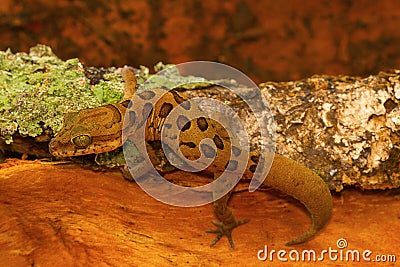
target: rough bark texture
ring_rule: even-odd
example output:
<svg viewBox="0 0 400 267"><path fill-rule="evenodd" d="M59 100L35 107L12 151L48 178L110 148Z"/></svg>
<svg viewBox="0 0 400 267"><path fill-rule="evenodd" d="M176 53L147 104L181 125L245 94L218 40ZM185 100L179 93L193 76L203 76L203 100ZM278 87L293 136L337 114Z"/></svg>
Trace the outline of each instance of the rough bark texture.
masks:
<svg viewBox="0 0 400 267"><path fill-rule="evenodd" d="M329 183L332 189L340 190L345 185L357 185L365 189L380 188L379 189L400 187L400 170L399 166L400 152L400 111L399 107L400 91L399 71L393 74L382 73L366 78L340 77L315 77L299 82L286 83L277 85L267 83L262 86L264 92L270 96L271 107L274 111L278 126L278 135L279 151L287 156L292 157L313 169Z"/></svg>
<svg viewBox="0 0 400 267"><path fill-rule="evenodd" d="M355 185L365 189L375 189L396 188L400 186L400 111L399 107L400 99L400 71L393 71L393 73L381 73L365 78L342 76L314 76L305 80L278 83L268 82L260 85L260 89L268 101L277 126L277 152L295 160L307 166L316 172L329 184L330 188L339 191L346 185ZM259 132L255 118L243 102L227 90L213 87L207 89L195 90L187 93L191 96L215 97L223 101L235 109L246 124L247 131L250 136L252 147L256 149L260 141Z"/></svg>
<svg viewBox="0 0 400 267"><path fill-rule="evenodd" d="M400 187L400 70L390 73L380 73L366 78L343 76L314 76L303 80L277 83L272 81L260 84L261 91L268 102L277 127L276 132L277 152L297 161L307 166L321 176L332 190L340 191L347 185L360 187L364 189L375 189L396 188ZM252 149L258 149L261 141L259 129L255 118L247 106L239 97L228 90L218 86L200 87L182 92L191 97L198 97L215 98L232 107L243 121L250 138ZM9 150L32 155L36 157L49 157L46 144L36 144L29 139L17 138L13 145L5 145L0 139L0 157L2 150ZM249 98L253 93L256 98L258 94L248 88L243 88Z"/></svg>

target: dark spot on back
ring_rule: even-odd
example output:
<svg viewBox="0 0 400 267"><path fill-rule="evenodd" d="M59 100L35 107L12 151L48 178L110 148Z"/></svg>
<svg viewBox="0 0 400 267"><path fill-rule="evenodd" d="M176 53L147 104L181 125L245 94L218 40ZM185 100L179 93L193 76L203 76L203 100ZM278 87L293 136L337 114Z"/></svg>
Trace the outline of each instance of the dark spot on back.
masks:
<svg viewBox="0 0 400 267"><path fill-rule="evenodd" d="M255 155L254 155L250 157L253 162L258 163L259 161L259 156Z"/></svg>
<svg viewBox="0 0 400 267"><path fill-rule="evenodd" d="M197 120L197 124L200 130L204 132L205 131L208 129L208 124L207 120L203 117L199 117Z"/></svg>
<svg viewBox="0 0 400 267"><path fill-rule="evenodd" d="M168 123L164 123L164 126L169 129L173 126L172 125Z"/></svg>
<svg viewBox="0 0 400 267"><path fill-rule="evenodd" d="M171 135L173 136L169 136L169 139L175 140L179 137L176 135Z"/></svg>
<svg viewBox="0 0 400 267"><path fill-rule="evenodd" d="M182 106L185 110L189 110L191 107L191 105L189 101L185 101L188 99L186 99L180 95L175 91L170 91L173 96L175 100L178 104L182 104L183 105ZM185 103L183 104L181 103Z"/></svg>
<svg viewBox="0 0 400 267"><path fill-rule="evenodd" d="M130 109L131 109L133 105L133 101L129 101L127 108Z"/></svg>
<svg viewBox="0 0 400 267"><path fill-rule="evenodd" d="M173 105L170 103L163 103L160 109L159 115L162 119L163 118L167 117L173 108Z"/></svg>
<svg viewBox="0 0 400 267"><path fill-rule="evenodd" d="M223 148L224 150L224 144L220 137L217 135L215 135L213 139L214 142L217 148L222 150Z"/></svg>
<svg viewBox="0 0 400 267"><path fill-rule="evenodd" d="M140 156L136 158L135 161L135 162L140 163L144 161L146 159L142 156Z"/></svg>
<svg viewBox="0 0 400 267"><path fill-rule="evenodd" d="M146 103L143 108L142 112L142 116L147 119L150 115L152 111L153 107L154 106L150 103Z"/></svg>
<svg viewBox="0 0 400 267"><path fill-rule="evenodd" d="M136 122L136 115L135 111L129 110L128 113L128 127L129 127L133 126Z"/></svg>
<svg viewBox="0 0 400 267"><path fill-rule="evenodd" d="M234 146L232 146L232 151L235 157L236 155L236 157L239 156L241 153L241 149L238 148Z"/></svg>
<svg viewBox="0 0 400 267"><path fill-rule="evenodd" d="M173 96L176 102L179 104L183 103L185 100L184 98L175 91L173 90L170 91L170 92Z"/></svg>
<svg viewBox="0 0 400 267"><path fill-rule="evenodd" d="M225 167L225 169L230 170L228 171L233 171L237 169L238 165L238 162L235 160L231 160L229 161L228 161Z"/></svg>
<svg viewBox="0 0 400 267"><path fill-rule="evenodd" d="M140 122L137 128L138 129L143 126L143 125L151 115L152 111L153 111L153 107L151 103L146 103L143 108L142 113L143 120Z"/></svg>
<svg viewBox="0 0 400 267"><path fill-rule="evenodd" d="M196 146L196 144L192 142L182 142L181 145L183 145L187 146L191 148L195 148Z"/></svg>
<svg viewBox="0 0 400 267"><path fill-rule="evenodd" d="M185 110L189 110L191 107L191 105L189 101L187 101L185 102L181 104L180 104Z"/></svg>
<svg viewBox="0 0 400 267"><path fill-rule="evenodd" d="M188 130L191 126L191 124L190 120L186 117L182 115L179 115L177 121L177 126L179 130L184 132L184 131Z"/></svg>
<svg viewBox="0 0 400 267"><path fill-rule="evenodd" d="M152 91L145 91L141 93L140 92L139 96L141 99L146 100L152 99L155 95L156 94Z"/></svg>
<svg viewBox="0 0 400 267"><path fill-rule="evenodd" d="M251 165L249 168L250 172L254 173L256 171L257 165Z"/></svg>
<svg viewBox="0 0 400 267"><path fill-rule="evenodd" d="M130 100L126 100L120 103L123 107L128 108L129 106L133 106L132 105Z"/></svg>
<svg viewBox="0 0 400 267"><path fill-rule="evenodd" d="M200 149L206 158L214 158L216 155L216 151L210 146L206 144L200 144Z"/></svg>

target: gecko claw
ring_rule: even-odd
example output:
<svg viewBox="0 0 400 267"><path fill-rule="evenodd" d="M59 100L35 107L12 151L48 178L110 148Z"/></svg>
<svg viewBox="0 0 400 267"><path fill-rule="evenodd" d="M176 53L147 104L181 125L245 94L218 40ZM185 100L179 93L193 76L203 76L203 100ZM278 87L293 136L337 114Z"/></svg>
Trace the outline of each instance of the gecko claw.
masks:
<svg viewBox="0 0 400 267"><path fill-rule="evenodd" d="M232 237L232 233L233 229L237 227L250 221L250 219L246 218L246 219L238 221L237 220L234 224L227 226L222 223L223 222L218 222L212 219L212 223L218 228L214 229L207 229L206 232L208 233L212 233L217 234L217 237L211 242L210 246L214 246L223 236L227 237L229 242L232 249L234 249L234 243Z"/></svg>

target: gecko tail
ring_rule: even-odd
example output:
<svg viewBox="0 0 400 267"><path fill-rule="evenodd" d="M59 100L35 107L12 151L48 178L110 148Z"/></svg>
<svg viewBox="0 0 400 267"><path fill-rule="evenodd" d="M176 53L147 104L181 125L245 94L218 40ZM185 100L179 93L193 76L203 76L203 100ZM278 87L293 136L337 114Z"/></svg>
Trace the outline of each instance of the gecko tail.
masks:
<svg viewBox="0 0 400 267"><path fill-rule="evenodd" d="M316 226L313 218L313 225L306 231L294 239L286 243L285 245L290 246L298 244L303 243L314 237L319 231L318 226ZM325 225L325 223L319 223L319 225Z"/></svg>
<svg viewBox="0 0 400 267"><path fill-rule="evenodd" d="M311 214L312 224L310 228L294 239L286 243L287 246L295 245L298 244L303 243L313 238L329 221L331 217L332 207L332 199L329 190L324 190L322 185L321 187L317 186L315 189L319 192L314 192L316 197L313 199L323 201L323 203L319 203L316 205L303 200L300 200L305 206L310 213Z"/></svg>
<svg viewBox="0 0 400 267"><path fill-rule="evenodd" d="M328 187L320 177L309 169L302 165L292 160L277 154L276 154L269 173L264 183L264 184L280 191L300 201L306 208L311 215L312 223L311 227L298 237L285 244L287 245L293 245L305 242L313 237L329 222L332 212L332 197Z"/></svg>

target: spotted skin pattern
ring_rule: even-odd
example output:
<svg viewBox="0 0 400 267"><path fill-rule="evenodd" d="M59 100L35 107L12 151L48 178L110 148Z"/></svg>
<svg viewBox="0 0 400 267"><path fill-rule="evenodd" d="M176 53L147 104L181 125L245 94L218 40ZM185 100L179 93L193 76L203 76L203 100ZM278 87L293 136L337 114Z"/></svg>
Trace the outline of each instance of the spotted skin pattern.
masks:
<svg viewBox="0 0 400 267"><path fill-rule="evenodd" d="M122 134L123 127L135 127L139 130L145 127L145 137L146 142L160 141L162 128L175 129L179 136L170 136L170 138L179 138L179 148L184 157L190 160L197 160L202 154L207 158L215 158L206 171L214 174L215 180L226 170L235 171L239 163L231 160L231 153L237 156L243 152L232 143L226 130L218 123L208 118L201 116L191 120L186 116L187 112L194 112L194 114L203 114L199 108L177 92L158 89L143 92L136 97L136 101L141 101L142 110L136 110L137 102L129 101L136 90L136 80L133 72L128 68L123 68L122 73L126 82L126 87L124 99L121 103L107 105L95 108L82 110L65 116L63 128L59 132L51 141L49 146L50 152L56 157L70 157L89 154L98 154L114 150L123 145ZM271 168L263 184L278 190L299 200L309 210L312 220L312 224L310 228L298 237L287 243L287 245L293 245L307 241L326 225L331 216L332 208L332 200L330 192L326 185L320 177L304 166L276 153ZM211 221L217 228L206 232L217 234L216 238L210 245L215 245L223 236L227 236L230 245L233 249L232 230L238 226L247 223L250 219L236 220L227 204L232 191L214 202L214 214L219 221ZM256 169L260 157L257 152L251 152L248 161L243 177L251 178ZM180 109L175 114L171 124L163 124L174 108ZM200 142L206 138L212 140L215 147ZM123 125L125 113L128 109L129 123ZM154 105L149 101L160 96L162 97Z"/></svg>

